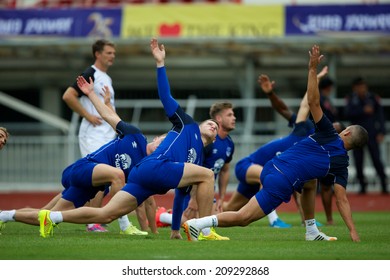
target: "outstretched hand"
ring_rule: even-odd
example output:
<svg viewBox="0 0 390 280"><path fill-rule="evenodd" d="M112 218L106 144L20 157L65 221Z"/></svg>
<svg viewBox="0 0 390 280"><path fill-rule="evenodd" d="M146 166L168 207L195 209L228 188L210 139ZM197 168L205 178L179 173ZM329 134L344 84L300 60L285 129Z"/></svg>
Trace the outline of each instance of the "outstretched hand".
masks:
<svg viewBox="0 0 390 280"><path fill-rule="evenodd" d="M265 94L270 94L273 90L275 83L275 81L270 81L269 77L267 75L261 74L258 78L258 83L261 88Z"/></svg>
<svg viewBox="0 0 390 280"><path fill-rule="evenodd" d="M314 68L316 69L318 65L324 56L320 54L320 49L318 45L314 45L309 53L310 58L309 63L309 67L310 69Z"/></svg>
<svg viewBox="0 0 390 280"><path fill-rule="evenodd" d="M162 44L159 46L156 38L152 38L150 43L150 47L153 55L156 60L157 66L164 66L165 54L165 48L163 44Z"/></svg>
<svg viewBox="0 0 390 280"><path fill-rule="evenodd" d="M104 102L106 105L111 104L111 94L108 86L104 86L102 89L102 91L101 95L104 99Z"/></svg>
<svg viewBox="0 0 390 280"><path fill-rule="evenodd" d="M94 83L91 77L89 79L90 83L87 82L83 76L78 76L77 79L77 84L80 89L84 94L88 96L94 92Z"/></svg>
<svg viewBox="0 0 390 280"><path fill-rule="evenodd" d="M322 79L322 78L328 74L328 66L324 66L322 70L317 74L317 79L318 81Z"/></svg>

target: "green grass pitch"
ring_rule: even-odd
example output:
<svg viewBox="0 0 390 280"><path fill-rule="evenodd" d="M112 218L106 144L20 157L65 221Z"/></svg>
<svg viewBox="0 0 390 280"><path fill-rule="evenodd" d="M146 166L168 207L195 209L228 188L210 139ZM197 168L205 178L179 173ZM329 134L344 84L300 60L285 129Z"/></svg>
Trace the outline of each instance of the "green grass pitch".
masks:
<svg viewBox="0 0 390 280"><path fill-rule="evenodd" d="M350 239L348 230L338 213L334 213L336 225L320 227L322 231L329 235L339 237L337 242L304 242L305 229L300 225L299 215L294 213L279 213L280 218L294 225L289 229L278 229L270 228L266 218L251 224L247 227L217 228L217 232L222 235L230 237L231 241L215 241L189 242L185 240L169 240L170 228L159 228L159 235L137 236L125 236L119 234L119 227L116 221L109 225L109 233L89 233L84 230L86 226L62 223L55 229L53 237L44 239L39 236L39 228L33 226L12 222L8 223L0 236L0 259L5 260L390 260L390 212L361 212L352 214L361 239L361 243L353 243ZM323 223L324 219L323 213L318 213L317 220ZM138 225L134 216L128 215L134 224ZM186 234L182 233L184 239Z"/></svg>

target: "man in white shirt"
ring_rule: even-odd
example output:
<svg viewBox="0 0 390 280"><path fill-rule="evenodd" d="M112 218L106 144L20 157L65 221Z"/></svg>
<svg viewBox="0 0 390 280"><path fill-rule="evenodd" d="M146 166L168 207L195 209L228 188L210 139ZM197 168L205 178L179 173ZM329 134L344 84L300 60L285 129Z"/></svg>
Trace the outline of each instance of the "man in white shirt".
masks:
<svg viewBox="0 0 390 280"><path fill-rule="evenodd" d="M105 144L112 140L116 137L116 133L112 127L105 121L101 117L88 97L84 95L78 86L75 78L75 82L67 89L63 95L63 99L68 106L82 117L82 121L79 130L79 145L82 158L95 151ZM86 68L82 74L87 82L91 77L94 84L94 91L104 103L104 97L103 87L107 86L111 95L110 102L110 106L115 112L114 95L115 93L112 84L112 79L107 73L108 69L113 65L115 58L115 44L105 39L98 39L92 46L92 52L95 60L94 64ZM90 207L101 207L103 198L103 192L99 192L94 199L90 201ZM102 232L108 231L104 227L99 224L87 224L87 231ZM123 222L129 223L127 216L120 218L128 221ZM126 234L141 234L139 232Z"/></svg>

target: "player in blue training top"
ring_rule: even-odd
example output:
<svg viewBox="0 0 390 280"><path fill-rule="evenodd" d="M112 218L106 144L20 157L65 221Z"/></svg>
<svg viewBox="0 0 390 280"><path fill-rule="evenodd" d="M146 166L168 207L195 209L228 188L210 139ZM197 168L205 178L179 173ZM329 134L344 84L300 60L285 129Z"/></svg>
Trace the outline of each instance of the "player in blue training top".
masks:
<svg viewBox="0 0 390 280"><path fill-rule="evenodd" d="M186 114L171 95L164 63L165 59L165 49L163 45L159 46L157 40L153 38L150 43L151 51L156 61L157 71L158 93L166 113L173 126L155 152L145 158L131 170L127 184L118 192L112 198L103 208L97 208L83 207L78 209L60 212L43 210L39 212L40 228L41 236L46 237L53 234L53 226L59 222L81 223L108 223L121 216L131 212L146 199L150 196L156 194L164 194L172 188L181 188L191 185L197 185L196 197L199 208L199 213L201 217L211 214L213 197L214 177L211 170L201 166L203 147L213 142L216 136L218 125L214 120L209 119L198 125L190 116ZM211 229L205 229L204 234L208 235Z"/></svg>
<svg viewBox="0 0 390 280"><path fill-rule="evenodd" d="M349 163L348 150L361 147L367 143L368 137L367 131L362 127L358 125L349 126L338 135L332 124L324 114L320 106L320 97L317 82L317 66L323 57L320 53L319 47L314 45L309 53L310 58L308 75L307 96L310 111L317 128L316 133L304 139L281 154L265 164L260 178L263 188L243 207L238 211L223 212L217 215L186 221L183 226L186 230L187 238L192 241L197 241L200 230L204 227L221 227L244 226L262 218L276 208L283 202L288 202L294 191L301 192L305 182L318 178L333 177L335 194L339 203L339 211L350 232L351 239L356 242L360 240L352 218L350 206L346 193L346 188L348 177L348 167ZM338 239L334 237L330 237L319 231L315 224L314 215L312 220L306 216L306 240L322 240L331 241Z"/></svg>
<svg viewBox="0 0 390 280"><path fill-rule="evenodd" d="M108 87L103 88L105 104L102 102L94 91L94 87L92 79L90 77L90 84L80 75L77 81L79 87L91 101L99 113L118 133L118 137L103 146L94 152L78 160L64 169L62 176L62 183L65 189L41 209L49 209L55 211L72 209L82 207L93 198L99 191L103 191L110 186L112 195L118 192L125 184L131 169L145 157L153 152L165 137L165 135L155 138L152 143L147 143L146 138L138 128L122 121L112 108L109 102L110 98L110 92ZM38 220L36 218L39 209L18 209L20 210L2 211L0 214L0 227L3 227L4 223L10 221L17 221L35 225L39 225ZM138 230L125 216L119 218L120 233L132 235L146 235L149 233Z"/></svg>
<svg viewBox="0 0 390 280"><path fill-rule="evenodd" d="M219 102L212 105L209 112L210 117L218 122L218 133L215 141L211 144L205 147L204 152L204 157L203 166L212 170L215 176L215 185L218 184L218 195L214 200L213 209L214 213L222 212L222 203L225 196L230 175L230 165L234 152L234 143L229 134L235 127L235 122L236 118L234 114L233 104L229 102ZM180 232L181 224L187 220L198 216L198 207L196 203L196 199L190 199L190 193L196 190L189 187L187 188L175 189L175 197L174 199L172 213L166 212L166 208L160 207L156 214L156 220L158 225L165 226L171 225L171 239L182 239ZM213 227L209 235L200 234L199 240L228 240L230 238L219 235ZM216 191L216 186L214 190Z"/></svg>
<svg viewBox="0 0 390 280"><path fill-rule="evenodd" d="M288 126L294 128L288 136L276 139L264 145L248 156L243 158L235 166L236 176L239 181L239 185L229 201L224 203L224 211L237 211L249 201L251 197L255 195L260 190L260 177L264 164L301 140L305 138L314 132L314 125L312 121L307 119L309 112L306 95L301 101L298 121L296 114L292 112L284 102L274 91L274 81L271 82L267 75L261 74L258 79L258 83L271 102L273 108L288 121ZM271 227L282 228L288 228L292 226L285 223L278 217L275 210L267 215ZM299 196L294 191L294 197L301 216L302 222L304 222L304 214L301 205ZM324 67L321 72L316 76L319 81L323 76L327 74L327 67Z"/></svg>

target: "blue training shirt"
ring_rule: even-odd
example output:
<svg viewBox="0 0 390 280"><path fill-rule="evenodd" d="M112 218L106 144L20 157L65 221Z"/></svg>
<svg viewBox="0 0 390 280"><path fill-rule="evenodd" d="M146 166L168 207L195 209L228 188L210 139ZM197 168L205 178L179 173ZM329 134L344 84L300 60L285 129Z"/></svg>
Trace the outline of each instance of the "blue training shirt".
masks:
<svg viewBox="0 0 390 280"><path fill-rule="evenodd" d="M301 191L303 183L309 180L325 178L334 177L333 182L339 184L345 188L348 180L348 171L349 159L347 151L342 140L327 117L324 114L320 121L316 123L317 131L312 135L304 139L284 152L279 156L272 159L272 163L281 173L285 175L297 191Z"/></svg>
<svg viewBox="0 0 390 280"><path fill-rule="evenodd" d="M146 148L147 142L146 138L138 128L122 121L117 124L116 130L118 134L118 137L104 145L94 152L87 155L85 159L101 164L106 164L123 170L126 180L131 169L143 159L146 155Z"/></svg>
<svg viewBox="0 0 390 280"><path fill-rule="evenodd" d="M154 152L148 158L166 159L177 162L186 162L201 165L203 156L202 154L203 150L203 144L200 132L199 125L194 121L192 117L185 113L179 105L173 98L171 94L165 67L157 68L157 76L159 97L163 104L165 112L173 126L166 137Z"/></svg>
<svg viewBox="0 0 390 280"><path fill-rule="evenodd" d="M292 146L296 144L314 132L314 128L313 124L311 120L307 120L303 122L296 123L292 131L288 136L276 139L262 146L254 152L248 156L251 162L263 166L275 156L277 156Z"/></svg>
<svg viewBox="0 0 390 280"><path fill-rule="evenodd" d="M215 177L217 177L225 163L231 162L234 152L234 143L229 135L223 139L217 134L215 141L211 144L205 147L205 154L204 152L205 159L203 165L205 167L213 170Z"/></svg>

